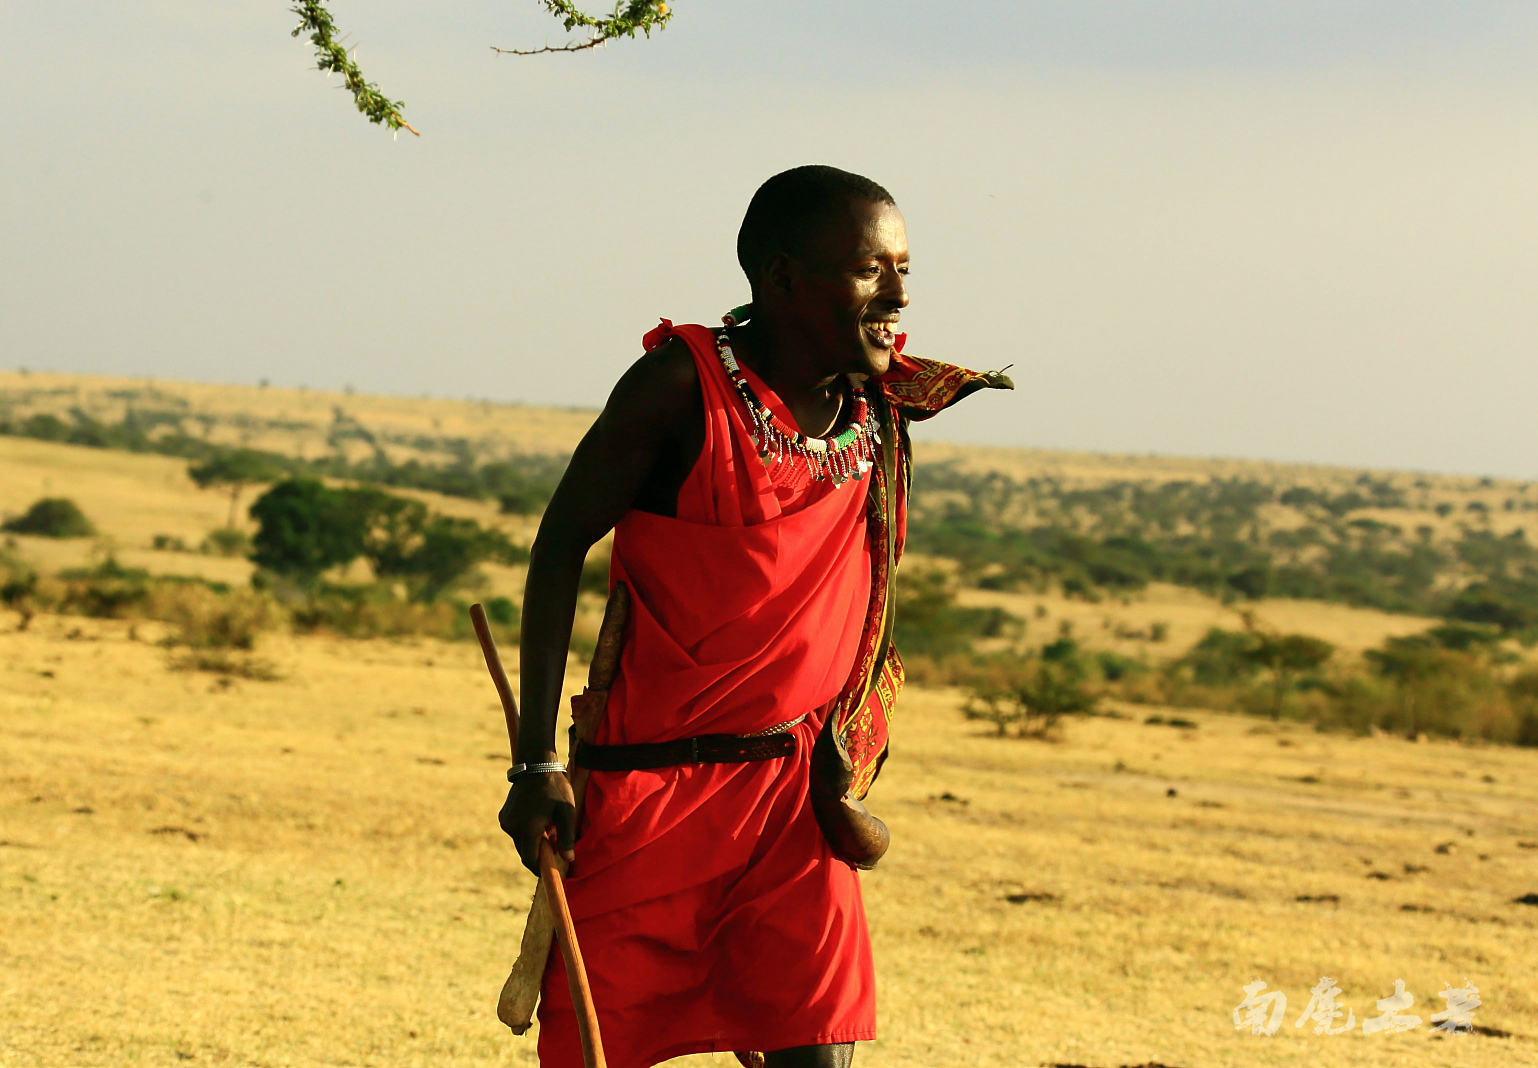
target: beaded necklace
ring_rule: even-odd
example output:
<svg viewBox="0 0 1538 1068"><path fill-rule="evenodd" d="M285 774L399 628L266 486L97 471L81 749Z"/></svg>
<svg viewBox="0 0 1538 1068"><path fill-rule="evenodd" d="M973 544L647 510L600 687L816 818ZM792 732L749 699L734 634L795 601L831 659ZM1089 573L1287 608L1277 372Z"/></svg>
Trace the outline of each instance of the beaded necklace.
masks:
<svg viewBox="0 0 1538 1068"><path fill-rule="evenodd" d="M867 400L864 387L853 376L849 376L853 408L849 424L839 433L826 437L810 437L786 426L756 395L734 355L724 329L716 334L718 354L731 380L744 400L753 425L752 438L765 465L801 461L816 481L831 479L836 486L849 479L861 480L874 464L874 447L880 443L878 424ZM744 309L735 309L722 320L728 326L735 325L747 317L740 314Z"/></svg>

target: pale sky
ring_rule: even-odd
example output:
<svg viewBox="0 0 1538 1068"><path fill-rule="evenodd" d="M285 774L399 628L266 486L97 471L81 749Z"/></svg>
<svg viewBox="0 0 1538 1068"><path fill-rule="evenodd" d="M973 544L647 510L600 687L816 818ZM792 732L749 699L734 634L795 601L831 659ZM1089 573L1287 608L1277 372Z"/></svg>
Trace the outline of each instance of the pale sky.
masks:
<svg viewBox="0 0 1538 1068"><path fill-rule="evenodd" d="M586 55L513 58L489 50L563 39L533 0L338 0L332 8L364 67L424 134L392 141L312 66L284 0L37 3L0 1L0 203L0 366L285 385L597 407L658 318L711 323L747 294L732 251L740 216L759 181L786 167L817 161L861 172L888 186L906 215L912 254L909 351L986 369L1013 363L1018 392L975 397L922 429L926 437L1007 445L1269 459L1538 478L1538 4L1401 0L937 3L932 0L677 0L670 30Z"/></svg>

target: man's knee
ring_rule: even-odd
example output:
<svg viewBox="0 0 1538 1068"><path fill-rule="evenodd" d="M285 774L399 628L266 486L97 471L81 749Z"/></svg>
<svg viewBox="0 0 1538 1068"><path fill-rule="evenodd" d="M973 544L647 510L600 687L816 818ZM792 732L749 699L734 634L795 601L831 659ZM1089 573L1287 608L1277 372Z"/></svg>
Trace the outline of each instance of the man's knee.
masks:
<svg viewBox="0 0 1538 1068"><path fill-rule="evenodd" d="M851 1068L854 1043L843 1043L796 1047L765 1053L765 1068Z"/></svg>

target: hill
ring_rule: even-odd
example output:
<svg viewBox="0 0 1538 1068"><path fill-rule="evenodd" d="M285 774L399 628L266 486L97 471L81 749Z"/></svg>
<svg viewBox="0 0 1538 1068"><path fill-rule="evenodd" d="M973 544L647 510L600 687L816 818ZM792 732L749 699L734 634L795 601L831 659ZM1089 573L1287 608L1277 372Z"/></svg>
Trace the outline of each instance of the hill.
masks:
<svg viewBox="0 0 1538 1068"><path fill-rule="evenodd" d="M1077 679L1121 698L1290 714L1325 722L1538 742L1538 675L1523 674L1538 632L1538 496L1529 482L1283 464L968 447L918 443L897 635L915 681L946 684L1015 677L1048 653L1066 659ZM73 571L82 584L92 563L231 586L248 584L254 571L240 544L257 530L242 508L276 478L307 475L341 485L374 485L527 547L539 512L594 413L467 401L9 372L0 376L0 515L11 521L40 497L69 496L101 533L94 540L12 535L26 567ZM400 589L355 564L336 574L325 609L305 609L309 625L360 633L463 632L459 609L391 606ZM504 598L515 614L524 572L505 554L448 585L453 596ZM250 486L198 489L188 471L241 459L263 470ZM595 552L579 625L579 649L600 612L604 546ZM1450 688L1429 713L1412 680L1433 676ZM101 592L84 588L56 603L103 603Z"/></svg>
<svg viewBox="0 0 1538 1068"><path fill-rule="evenodd" d="M1140 590L1152 581L1189 587L1221 599L1306 598L1422 615L1446 614L1466 589L1477 601L1463 616L1500 616L1516 630L1538 622L1538 494L1532 483L1286 464L969 447L918 442L910 549L961 563L961 586L1086 596ZM537 510L594 413L493 403L0 371L0 433L19 438L190 458L247 449L283 458L290 468L473 499L527 502L522 511ZM131 524L110 528L128 537L143 537ZM24 505L13 492L0 510Z"/></svg>

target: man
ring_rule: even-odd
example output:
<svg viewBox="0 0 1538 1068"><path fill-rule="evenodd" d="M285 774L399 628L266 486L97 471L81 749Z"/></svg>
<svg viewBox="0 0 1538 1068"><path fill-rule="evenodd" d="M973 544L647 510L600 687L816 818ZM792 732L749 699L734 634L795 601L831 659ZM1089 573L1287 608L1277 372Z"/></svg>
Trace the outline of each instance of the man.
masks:
<svg viewBox="0 0 1538 1068"><path fill-rule="evenodd" d="M885 847L886 830L859 802L879 767L902 669L890 645L891 579L901 547L907 479L906 425L981 387L1013 388L1007 379L904 356L896 325L907 302L908 253L903 219L885 188L832 167L800 167L769 179L751 201L738 238L738 258L751 284L752 304L727 316L724 331L664 323L645 337L646 353L624 374L574 456L545 513L532 551L522 619L522 724L516 761L533 770L516 771L500 820L529 869L537 870L537 841L551 826L571 867L566 884L611 1065L640 1068L686 1054L730 1050L772 1068L849 1066L855 1042L875 1035L873 969L856 867L871 867ZM588 549L613 528L611 580L629 585L632 607L620 668L595 740L573 758L592 770L578 841L572 793L556 762L554 731L582 565ZM544 1065L580 1066L576 1028L559 955L553 952L542 987L540 1057Z"/></svg>

